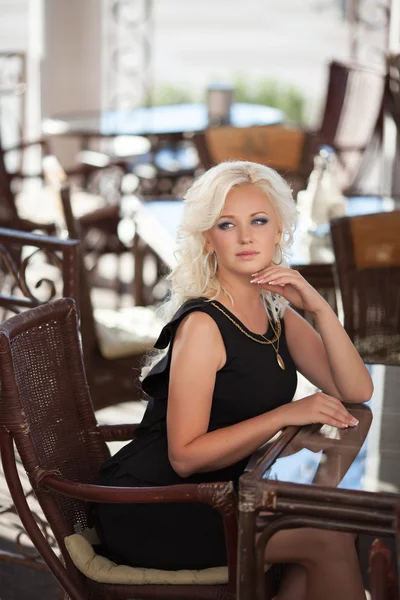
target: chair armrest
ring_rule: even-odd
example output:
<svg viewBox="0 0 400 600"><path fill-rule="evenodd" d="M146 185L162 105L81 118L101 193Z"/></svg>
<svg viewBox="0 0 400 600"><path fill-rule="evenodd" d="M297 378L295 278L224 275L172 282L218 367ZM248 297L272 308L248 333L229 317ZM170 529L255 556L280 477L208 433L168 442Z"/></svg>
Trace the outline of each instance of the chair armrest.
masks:
<svg viewBox="0 0 400 600"><path fill-rule="evenodd" d="M66 496L85 501L112 503L169 503L173 502L191 503L200 502L208 504L220 513L223 520L227 553L229 578L228 587L230 591L229 597L234 596L237 574L237 548L238 540L237 501L232 482L223 482L192 484L185 484L161 487L141 488L111 487L88 484L72 481L55 474L44 474L37 478L37 484L46 491L51 490Z"/></svg>
<svg viewBox="0 0 400 600"><path fill-rule="evenodd" d="M236 513L236 499L232 482L223 482L192 484L183 484L168 486L146 487L135 488L107 486L83 483L70 480L53 473L41 475L37 483L43 489L54 491L63 495L85 501L104 503L168 503L175 502L190 503L201 502L209 504L221 512L227 514Z"/></svg>
<svg viewBox="0 0 400 600"><path fill-rule="evenodd" d="M125 424L103 425L98 425L98 429L100 432L104 441L108 442L115 441L127 441L133 439L134 435L133 434L134 430L138 427L138 423L134 424Z"/></svg>

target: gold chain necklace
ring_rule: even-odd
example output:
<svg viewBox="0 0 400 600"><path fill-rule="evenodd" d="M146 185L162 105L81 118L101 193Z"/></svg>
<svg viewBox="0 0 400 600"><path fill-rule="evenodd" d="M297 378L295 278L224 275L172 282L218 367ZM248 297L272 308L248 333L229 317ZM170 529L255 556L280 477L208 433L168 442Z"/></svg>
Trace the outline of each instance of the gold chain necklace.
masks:
<svg viewBox="0 0 400 600"><path fill-rule="evenodd" d="M278 318L277 325L277 329L274 328L267 312L267 314L270 325L274 334L274 339L268 340L264 335L260 334L265 341L262 341L254 337L247 332L228 314L219 306L215 302L210 302L210 304L219 310L223 314L245 335L252 340L260 344L267 345L271 345L276 353L276 359L279 366L282 370L285 370L285 364L283 359L279 353L279 346L281 331L281 324ZM275 347L273 343L277 341L277 347Z"/></svg>
<svg viewBox="0 0 400 600"><path fill-rule="evenodd" d="M278 322L279 330L279 334L277 337L277 344L276 349L273 343L272 344L273 349L275 350L277 362L279 366L282 370L286 369L284 361L282 357L279 353L279 349L281 330L281 324L279 319ZM268 313L267 314L269 322L269 323L276 337L277 333L273 325Z"/></svg>

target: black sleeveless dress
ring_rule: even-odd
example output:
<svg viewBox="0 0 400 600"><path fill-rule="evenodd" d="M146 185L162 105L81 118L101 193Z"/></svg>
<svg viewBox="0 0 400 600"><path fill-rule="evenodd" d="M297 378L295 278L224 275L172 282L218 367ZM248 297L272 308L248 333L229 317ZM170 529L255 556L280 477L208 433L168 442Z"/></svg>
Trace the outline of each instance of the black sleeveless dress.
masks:
<svg viewBox="0 0 400 600"><path fill-rule="evenodd" d="M204 298L186 301L162 331L154 347L162 349L170 345L166 356L154 366L142 383L143 390L151 397L147 409L134 439L103 465L100 475L100 484L106 485L134 487L233 480L236 487L250 457L217 471L195 474L183 479L174 471L168 459L166 420L170 362L175 333L183 318L193 311L205 312L213 318L219 329L225 345L227 359L223 368L217 372L208 431L229 426L264 413L291 401L295 392L297 381L296 369L288 350L283 319L279 351L285 362L286 370L281 370L277 363L275 351L271 345L260 344L247 336L244 332L261 341L263 337L250 331L223 305L215 301L216 307ZM227 564L222 518L217 511L204 504L103 504L94 506L94 519L102 544L103 553L118 562L134 566L169 570L188 569L200 569ZM271 327L265 336L270 338L273 334Z"/></svg>

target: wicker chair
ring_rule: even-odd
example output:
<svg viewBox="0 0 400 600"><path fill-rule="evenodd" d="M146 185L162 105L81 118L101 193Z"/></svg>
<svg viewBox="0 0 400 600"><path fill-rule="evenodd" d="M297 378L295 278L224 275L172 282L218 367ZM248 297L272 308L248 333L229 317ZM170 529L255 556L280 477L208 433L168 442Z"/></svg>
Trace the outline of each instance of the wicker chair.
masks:
<svg viewBox="0 0 400 600"><path fill-rule="evenodd" d="M257 126L238 128L231 126L222 126L224 127L211 128L194 136L194 141L203 167L207 168L227 160L247 160L267 165L275 169L290 182L295 192L304 188L313 165L312 161L315 145L312 135L300 128L281 126Z"/></svg>
<svg viewBox="0 0 400 600"><path fill-rule="evenodd" d="M331 233L335 257L335 274L338 288L340 292L344 316L344 326L364 362L391 365L400 365L400 210L386 213L332 219L331 224Z"/></svg>
<svg viewBox="0 0 400 600"><path fill-rule="evenodd" d="M77 313L72 299L61 299L30 310L11 318L0 326L0 382L2 391L0 401L0 443L4 472L14 502L25 529L51 571L72 600L124 598L137 599L235 599L237 527L236 503L232 483L191 484L153 488L109 488L95 485L98 471L103 461L110 456L105 441L131 439L135 426L98 426L93 411L83 364L77 321ZM87 528L87 510L89 501L126 503L135 502L206 502L220 512L224 520L228 557L228 576L226 583L184 584L188 572L177 572L177 581L173 584L155 583L165 572L151 570L144 584L102 583L90 579L81 573L75 565L66 547L77 532ZM61 559L54 553L39 529L26 502L16 468L14 443L20 456L36 496L51 527L62 554ZM143 577L146 573L141 570L139 574Z"/></svg>
<svg viewBox="0 0 400 600"><path fill-rule="evenodd" d="M79 242L75 240L63 240L56 238L0 228L0 253L1 275L0 304L2 315L1 320L7 315L24 311L56 297L56 295L76 298L78 293L78 275L77 271L78 259L77 249ZM15 544L8 550L0 549L0 562L32 568L41 571L47 568L31 550L26 551L19 541L21 530L19 524L14 528L10 515L15 514L15 508L7 495L3 495L3 489L0 500L2 520ZM45 270L51 263L55 268L47 274ZM42 283L46 293L36 292L36 288L42 288ZM40 516L35 514L37 522L42 523ZM27 497L32 495L32 491L27 491ZM35 276L32 281L32 271ZM20 256L24 258L19 261Z"/></svg>

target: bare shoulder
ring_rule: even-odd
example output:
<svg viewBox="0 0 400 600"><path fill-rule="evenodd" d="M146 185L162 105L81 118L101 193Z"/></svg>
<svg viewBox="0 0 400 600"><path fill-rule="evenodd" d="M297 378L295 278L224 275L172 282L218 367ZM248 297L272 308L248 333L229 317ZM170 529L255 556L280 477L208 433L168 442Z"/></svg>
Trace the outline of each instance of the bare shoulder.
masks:
<svg viewBox="0 0 400 600"><path fill-rule="evenodd" d="M226 361L226 353L224 344L221 334L217 325L213 318L205 312L199 311L193 311L184 318L177 329L174 345L174 350L183 351L189 353L192 348L195 349L197 356L203 354L207 354L215 360L220 370Z"/></svg>
<svg viewBox="0 0 400 600"><path fill-rule="evenodd" d="M220 336L220 332L216 323L212 317L206 313L201 311L193 311L184 318L177 329L177 337L189 337L196 335L205 338L210 335Z"/></svg>

